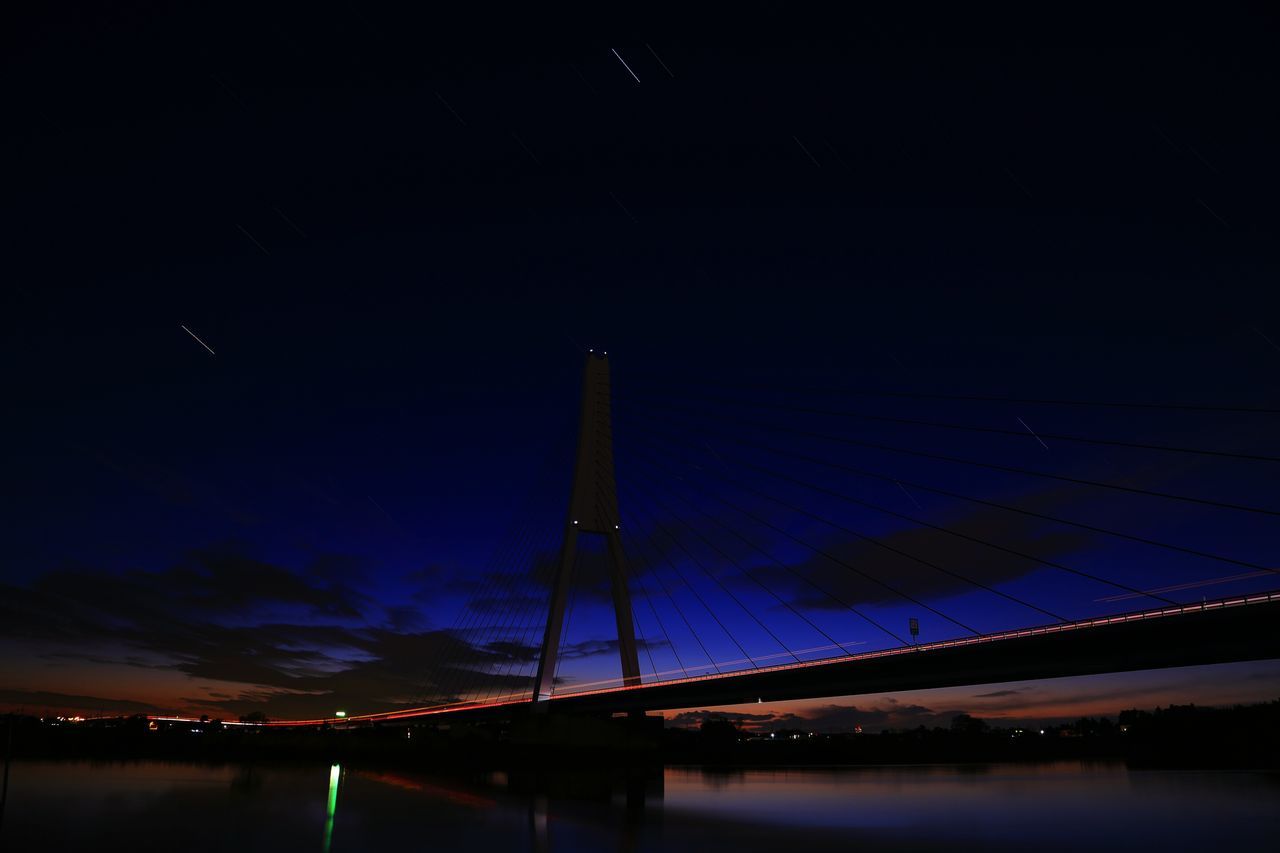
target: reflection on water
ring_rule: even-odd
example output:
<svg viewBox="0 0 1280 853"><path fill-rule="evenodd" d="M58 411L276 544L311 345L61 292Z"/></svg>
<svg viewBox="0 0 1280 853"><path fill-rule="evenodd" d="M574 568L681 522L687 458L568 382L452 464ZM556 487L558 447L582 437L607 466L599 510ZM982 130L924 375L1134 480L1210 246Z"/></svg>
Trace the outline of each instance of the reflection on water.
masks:
<svg viewBox="0 0 1280 853"><path fill-rule="evenodd" d="M323 853L330 853L331 848L334 820L336 809L339 783L341 776L341 769L339 764L333 764L330 769L326 816L324 834Z"/></svg>
<svg viewBox="0 0 1280 853"><path fill-rule="evenodd" d="M986 850L1234 846L1257 848L1280 831L1277 779L1260 773L1131 771L1119 763L744 770L657 768L590 772L515 770L460 778L415 771L332 765L197 765L154 762L114 763L15 762L12 772L0 846L4 851L48 850L321 851L328 853L401 849L546 851L698 851L848 850L852 843L872 851L933 848Z"/></svg>

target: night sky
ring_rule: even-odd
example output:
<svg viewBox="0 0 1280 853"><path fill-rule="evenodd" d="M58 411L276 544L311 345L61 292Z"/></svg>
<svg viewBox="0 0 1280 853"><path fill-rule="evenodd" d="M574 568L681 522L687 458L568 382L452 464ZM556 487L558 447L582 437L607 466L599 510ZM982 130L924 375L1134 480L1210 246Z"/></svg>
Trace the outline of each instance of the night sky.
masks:
<svg viewBox="0 0 1280 853"><path fill-rule="evenodd" d="M1124 589L1159 590L1178 602L1274 588L1280 505L1280 318L1277 314L1277 18L1262 11L1150 16L895 14L882 5L843 18L783 4L738 4L730 15L523 17L375 4L135 4L32 6L6 12L4 164L5 557L0 563L0 708L292 715L386 710L459 693L441 662L482 668L460 687L490 693L522 686L568 497L583 360L591 348L610 352L618 481L645 672L668 672L840 643L869 651L895 641L838 602L857 606L898 634L917 616L926 640L1049 622L1152 605ZM957 711L1031 720L1179 702L1223 703L1277 698L1275 662L770 706L754 722L804 719L834 728L932 722ZM561 675L566 686L618 675L606 576L596 547L581 560ZM940 461L904 449L1231 504L1235 509ZM1252 459L1055 440L1052 435L1218 451ZM1031 403L1026 399L1201 405L1215 410ZM971 541L975 538L1115 582L1111 586ZM1214 555L1211 559L1087 530L1085 524ZM955 571L949 576L869 542L870 538ZM904 483L1028 509L1021 515ZM885 581L950 618L888 592ZM807 542L863 572L822 559Z"/></svg>

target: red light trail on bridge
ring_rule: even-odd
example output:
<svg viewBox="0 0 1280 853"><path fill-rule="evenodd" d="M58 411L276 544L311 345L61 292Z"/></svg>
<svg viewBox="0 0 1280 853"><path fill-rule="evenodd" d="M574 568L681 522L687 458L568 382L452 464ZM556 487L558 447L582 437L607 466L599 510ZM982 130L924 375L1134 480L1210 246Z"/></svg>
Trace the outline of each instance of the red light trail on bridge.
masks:
<svg viewBox="0 0 1280 853"><path fill-rule="evenodd" d="M811 669L896 656L925 654L954 648L996 643L1110 626L1280 602L1280 591L1276 591L1115 615L992 633L973 637L944 640L906 647L897 647L815 660L778 664L760 668L682 677L631 685L620 684L621 679L584 685L588 689L577 689L554 694L550 702L581 697L631 693L682 684L702 683L790 670ZM244 723L239 725L274 727L310 727L326 725L336 727L427 718L478 710L532 704L532 696L521 692L478 702L466 702L368 714L310 719L276 720L260 723ZM195 719L179 716L150 716L151 720L170 722L199 722Z"/></svg>

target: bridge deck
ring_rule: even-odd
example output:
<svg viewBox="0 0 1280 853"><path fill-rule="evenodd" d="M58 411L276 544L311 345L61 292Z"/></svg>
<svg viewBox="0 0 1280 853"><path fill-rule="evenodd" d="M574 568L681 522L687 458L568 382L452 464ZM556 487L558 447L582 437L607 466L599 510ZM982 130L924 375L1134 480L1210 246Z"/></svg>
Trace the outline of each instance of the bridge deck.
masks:
<svg viewBox="0 0 1280 853"><path fill-rule="evenodd" d="M550 701L557 712L584 713L660 710L806 698L818 698L1238 661L1280 658L1280 595L1277 591L928 643L817 660L679 678L631 686L613 685L557 693ZM511 712L516 706L532 704L528 694L481 702L434 706L339 718L271 721L272 726L347 726L372 723L475 717Z"/></svg>

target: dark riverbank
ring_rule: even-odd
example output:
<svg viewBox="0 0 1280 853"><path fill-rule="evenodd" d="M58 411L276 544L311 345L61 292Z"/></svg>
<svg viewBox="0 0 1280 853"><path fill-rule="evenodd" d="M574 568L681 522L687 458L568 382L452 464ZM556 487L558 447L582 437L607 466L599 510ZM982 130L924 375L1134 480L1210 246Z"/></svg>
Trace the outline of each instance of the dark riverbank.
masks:
<svg viewBox="0 0 1280 853"><path fill-rule="evenodd" d="M960 763L1080 760L1121 760L1135 766L1280 769L1280 701L1226 709L1174 706L1153 711L1126 711L1117 718L1086 718L1069 725L1032 729L998 728L968 717L957 717L950 727L873 733L822 734L793 729L763 733L742 731L726 720L709 719L698 731L663 727L660 718L626 719L527 717L467 726L375 726L341 729L299 729L225 725L218 720L155 723L142 716L85 721L12 715L0 719L13 758L173 759L219 761L284 760L365 761L407 766L476 768L557 765L681 764L763 766Z"/></svg>

